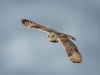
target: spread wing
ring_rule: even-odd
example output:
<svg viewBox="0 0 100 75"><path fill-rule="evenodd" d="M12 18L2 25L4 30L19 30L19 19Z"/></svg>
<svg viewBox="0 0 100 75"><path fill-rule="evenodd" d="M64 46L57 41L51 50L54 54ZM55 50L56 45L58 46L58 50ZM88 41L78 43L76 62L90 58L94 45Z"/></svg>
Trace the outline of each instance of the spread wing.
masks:
<svg viewBox="0 0 100 75"><path fill-rule="evenodd" d="M60 42L68 56L70 60L74 63L81 63L82 61L82 57L80 53L75 45L72 41L67 38L58 38L59 43Z"/></svg>
<svg viewBox="0 0 100 75"><path fill-rule="evenodd" d="M39 30L47 33L54 32L58 32L52 29L47 28L43 26L31 21L26 19L23 19L21 20L23 25L29 28Z"/></svg>

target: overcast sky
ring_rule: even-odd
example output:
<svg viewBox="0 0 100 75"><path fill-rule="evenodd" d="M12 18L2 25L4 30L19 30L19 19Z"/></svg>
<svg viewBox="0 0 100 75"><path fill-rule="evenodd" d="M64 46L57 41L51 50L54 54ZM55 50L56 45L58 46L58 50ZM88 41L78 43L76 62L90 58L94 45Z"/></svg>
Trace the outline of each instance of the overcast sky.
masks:
<svg viewBox="0 0 100 75"><path fill-rule="evenodd" d="M100 25L100 1L98 0L0 0L0 75L100 75ZM73 41L77 46L83 58L83 62L79 64L75 64L70 61L63 49L60 43L52 43L47 40L47 34L36 30L29 29L23 26L21 22L22 17L28 19L37 23L64 33L69 34L73 36L77 39L77 41Z"/></svg>

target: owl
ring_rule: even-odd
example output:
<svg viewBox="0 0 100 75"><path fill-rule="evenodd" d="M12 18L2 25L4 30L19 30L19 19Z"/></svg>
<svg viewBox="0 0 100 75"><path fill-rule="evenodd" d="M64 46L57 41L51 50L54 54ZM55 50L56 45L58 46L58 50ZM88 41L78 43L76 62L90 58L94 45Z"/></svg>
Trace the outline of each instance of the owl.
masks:
<svg viewBox="0 0 100 75"><path fill-rule="evenodd" d="M78 49L74 43L71 41L74 40L76 41L76 39L70 35L63 33L57 31L46 27L31 21L26 19L22 19L21 21L23 25L27 27L28 28L39 30L47 33L47 37L50 42L57 43L59 42L62 46L64 49L64 50L66 53L69 59L74 63L81 63L82 61L82 57L79 51L78 50Z"/></svg>

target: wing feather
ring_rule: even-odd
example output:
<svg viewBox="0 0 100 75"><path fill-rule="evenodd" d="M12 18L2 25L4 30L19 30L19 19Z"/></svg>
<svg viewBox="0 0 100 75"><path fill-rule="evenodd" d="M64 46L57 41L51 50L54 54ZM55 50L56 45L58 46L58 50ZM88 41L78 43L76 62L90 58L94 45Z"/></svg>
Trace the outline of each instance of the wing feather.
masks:
<svg viewBox="0 0 100 75"><path fill-rule="evenodd" d="M70 60L74 63L81 63L82 61L82 57L75 44L68 38L58 38L59 43L60 42L68 56Z"/></svg>
<svg viewBox="0 0 100 75"><path fill-rule="evenodd" d="M26 19L23 19L21 20L23 25L29 28L39 30L47 33L54 32L58 32L52 29L50 29L41 25L31 21Z"/></svg>

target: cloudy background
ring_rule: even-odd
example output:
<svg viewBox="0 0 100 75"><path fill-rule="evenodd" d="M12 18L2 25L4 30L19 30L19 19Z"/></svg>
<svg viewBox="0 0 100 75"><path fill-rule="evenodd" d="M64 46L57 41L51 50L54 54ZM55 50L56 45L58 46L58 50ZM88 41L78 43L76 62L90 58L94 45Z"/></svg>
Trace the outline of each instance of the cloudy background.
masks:
<svg viewBox="0 0 100 75"><path fill-rule="evenodd" d="M48 0L0 0L0 75L100 75L100 54L99 56L100 50L100 1L98 0ZM65 33L74 36L77 40L78 41L74 42L77 46L79 50L83 57L83 62L80 64L75 64L70 61L66 55L62 47L59 43L54 44L49 42L46 37L46 34L42 32L30 29L27 28L22 25L21 20L23 18L25 18L45 26Z"/></svg>

